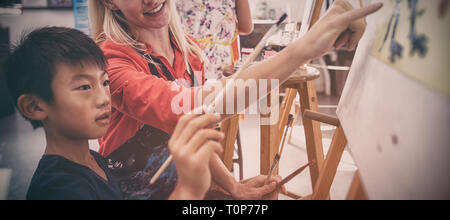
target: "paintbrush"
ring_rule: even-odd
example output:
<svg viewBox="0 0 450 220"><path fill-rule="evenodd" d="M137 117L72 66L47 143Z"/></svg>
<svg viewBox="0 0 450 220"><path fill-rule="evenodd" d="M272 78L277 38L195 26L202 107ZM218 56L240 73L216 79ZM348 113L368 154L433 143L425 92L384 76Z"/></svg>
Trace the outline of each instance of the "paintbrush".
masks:
<svg viewBox="0 0 450 220"><path fill-rule="evenodd" d="M294 119L294 115L290 114L288 120L287 126L285 129L285 133L284 133L282 142L280 146L280 151L276 154L272 164L272 166L266 179L264 183L264 185L268 184L273 173L276 169L277 168L283 151L285 143L285 139L286 139L289 128L292 128Z"/></svg>
<svg viewBox="0 0 450 220"><path fill-rule="evenodd" d="M232 76L230 81L227 80L228 82L215 99L214 102L205 109L206 113L213 114L217 112L214 109L217 104L223 100L224 94L232 85L235 79L243 73L250 65L256 58L260 53L264 47L268 39L279 30L280 26L287 17L285 12L280 18L277 23L273 25L261 40L253 52L246 60L241 66L236 73ZM150 184L154 184L159 177L163 172L170 164L173 158L171 154L164 163L151 179Z"/></svg>
<svg viewBox="0 0 450 220"><path fill-rule="evenodd" d="M294 172L284 179L279 183L277 184L276 189L275 191L280 190L282 186L286 184L305 170L306 168L315 163L315 161L312 161L307 164L303 166Z"/></svg>
<svg viewBox="0 0 450 220"><path fill-rule="evenodd" d="M277 23L272 26L267 32L255 48L253 52L250 55L244 62L237 71L230 79L227 79L227 82L225 86L219 93L209 107L206 112L211 114L216 112L215 108L219 103L223 102L223 99L225 94L228 90L234 86L234 80L240 76L247 69L260 53L266 44L269 38L279 30L281 25L286 18L287 18L287 14L285 12L280 18Z"/></svg>

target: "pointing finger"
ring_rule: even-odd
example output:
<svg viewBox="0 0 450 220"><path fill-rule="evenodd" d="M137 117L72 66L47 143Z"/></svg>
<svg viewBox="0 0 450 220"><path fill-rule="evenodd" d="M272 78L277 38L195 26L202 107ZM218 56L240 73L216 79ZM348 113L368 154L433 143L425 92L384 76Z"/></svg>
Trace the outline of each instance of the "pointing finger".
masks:
<svg viewBox="0 0 450 220"><path fill-rule="evenodd" d="M350 23L354 21L365 17L379 10L383 5L384 4L380 2L380 3L373 4L369 6L363 8L350 11L344 14L343 15L344 19L349 23Z"/></svg>

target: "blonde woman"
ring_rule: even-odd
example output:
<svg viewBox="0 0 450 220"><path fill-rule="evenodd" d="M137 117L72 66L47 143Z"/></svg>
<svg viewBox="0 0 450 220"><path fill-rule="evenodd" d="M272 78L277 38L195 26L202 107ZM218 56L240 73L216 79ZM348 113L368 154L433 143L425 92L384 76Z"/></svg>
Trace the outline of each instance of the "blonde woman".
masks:
<svg viewBox="0 0 450 220"><path fill-rule="evenodd" d="M181 28L173 0L91 0L89 7L93 36L100 45L109 63L108 72L110 79L112 106L111 124L106 135L99 140L101 154L109 159L110 167L115 175L119 178L122 191L126 199L167 199L177 183L176 176L176 168L172 163L154 185L150 185L149 181L161 164L168 156L167 142L181 116L172 108L171 103L174 98L182 96L195 97L200 93L205 101L209 94L216 91L202 86L204 82L204 70L201 51L193 38L186 36ZM334 46L346 46L354 48L364 32L365 22L363 18L381 8L379 4L356 10L345 0L336 0L334 5L306 36L293 44L272 58L248 69L241 75L240 79L278 79L282 84L295 69L311 59L323 55ZM237 182L228 171L218 156L214 156L209 163L212 179L226 190L235 199L259 199L276 189L274 183L263 185L265 176L259 176L244 183ZM224 79L216 83L226 84ZM198 129L194 123L192 130ZM229 106L225 101L223 107ZM223 120L228 116L222 115Z"/></svg>

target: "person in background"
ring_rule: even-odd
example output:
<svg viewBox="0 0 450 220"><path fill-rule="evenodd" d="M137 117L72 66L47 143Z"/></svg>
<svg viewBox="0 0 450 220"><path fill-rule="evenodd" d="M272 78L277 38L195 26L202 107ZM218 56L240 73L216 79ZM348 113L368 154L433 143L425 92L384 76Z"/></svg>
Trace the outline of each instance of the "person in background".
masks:
<svg viewBox="0 0 450 220"><path fill-rule="evenodd" d="M239 35L243 35L250 34L253 30L253 25L250 7L248 0L177 0L177 9L180 15L182 24L187 34L196 38L199 42L202 48L205 58L205 68L206 84L210 84L222 78L225 69L233 69L235 62L239 60L240 56L239 45Z"/></svg>

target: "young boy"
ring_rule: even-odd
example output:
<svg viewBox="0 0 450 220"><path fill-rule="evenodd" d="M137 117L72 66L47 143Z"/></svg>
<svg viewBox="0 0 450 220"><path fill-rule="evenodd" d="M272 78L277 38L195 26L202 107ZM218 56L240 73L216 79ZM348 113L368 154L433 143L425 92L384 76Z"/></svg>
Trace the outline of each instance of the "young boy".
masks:
<svg viewBox="0 0 450 220"><path fill-rule="evenodd" d="M45 130L47 145L43 156L32 179L27 195L27 199L56 199L109 200L122 199L118 185L109 171L104 158L89 149L88 140L99 138L105 134L108 128L111 109L111 104L108 75L105 70L107 63L103 53L89 37L74 29L58 27L49 27L32 31L21 43L7 60L4 67L10 92L20 113L36 128L42 126ZM169 199L203 199L211 183L209 167L209 160L213 154L222 151L219 142L224 135L208 127L220 121L220 116L204 115L187 115L182 117L169 144L178 173L178 184ZM196 125L198 129L184 129Z"/></svg>

